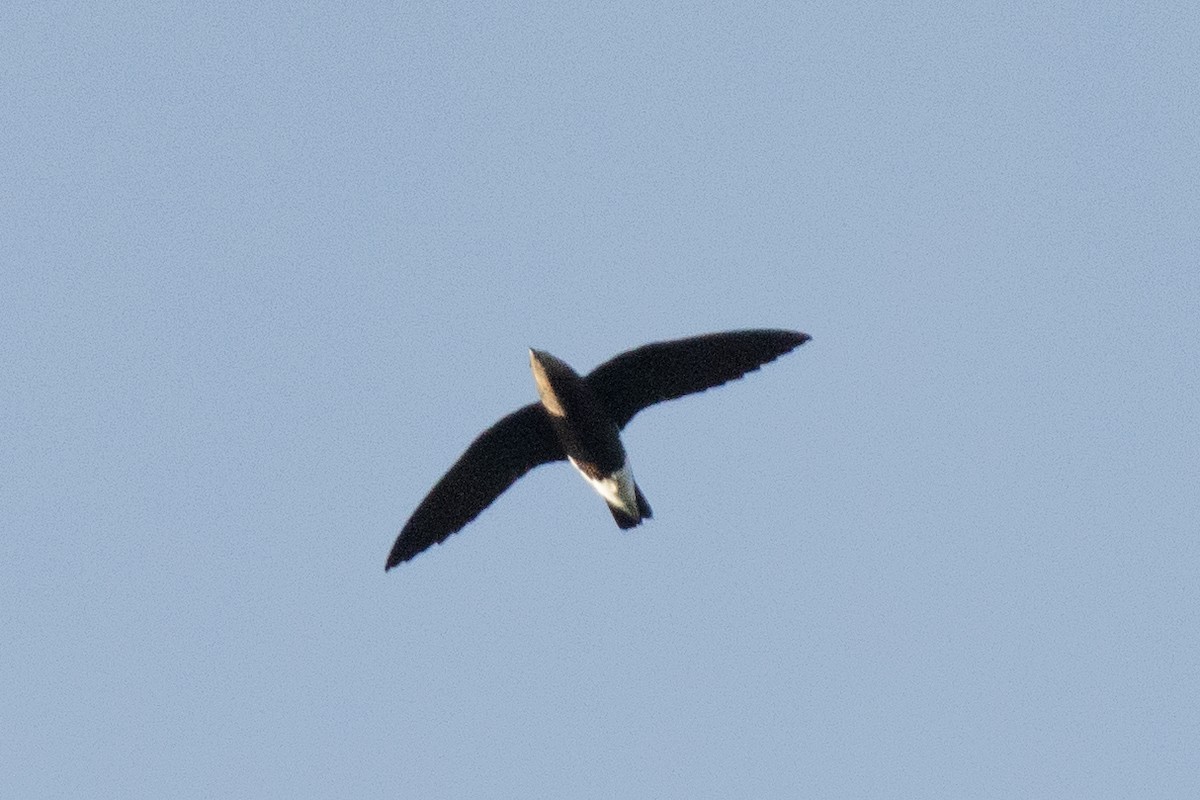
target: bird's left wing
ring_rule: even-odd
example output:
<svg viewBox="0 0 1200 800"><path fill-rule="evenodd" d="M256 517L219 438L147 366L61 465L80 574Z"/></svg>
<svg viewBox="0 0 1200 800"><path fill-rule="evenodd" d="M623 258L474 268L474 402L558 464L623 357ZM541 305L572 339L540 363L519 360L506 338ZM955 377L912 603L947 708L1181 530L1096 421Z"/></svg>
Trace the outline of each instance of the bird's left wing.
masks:
<svg viewBox="0 0 1200 800"><path fill-rule="evenodd" d="M386 570L408 560L432 545L443 541L471 521L518 479L536 466L565 458L565 454L541 405L535 402L509 414L481 434L421 502L396 539L386 562Z"/></svg>
<svg viewBox="0 0 1200 800"><path fill-rule="evenodd" d="M710 334L646 345L621 354L595 368L584 380L600 399L618 428L624 428L636 413L653 404L711 388L735 379L792 350L810 339L807 334L786 330L743 330Z"/></svg>

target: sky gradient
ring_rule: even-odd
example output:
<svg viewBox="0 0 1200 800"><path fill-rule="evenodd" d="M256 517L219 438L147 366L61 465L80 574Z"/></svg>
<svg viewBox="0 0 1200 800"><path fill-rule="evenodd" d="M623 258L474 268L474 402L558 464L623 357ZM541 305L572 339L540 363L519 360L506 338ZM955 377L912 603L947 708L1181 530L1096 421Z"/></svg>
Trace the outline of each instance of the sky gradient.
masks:
<svg viewBox="0 0 1200 800"><path fill-rule="evenodd" d="M12 3L0 12L0 620L0 797L1187 797L1200 795L1200 224L1200 13L1190 4L1058 3L1048 7L848 4L352 4L175 5ZM536 396L526 348L546 349L581 371L641 343L745 326L802 329L814 341L739 382L639 414L623 437L655 519L622 533L588 485L562 463L535 469L461 533L385 575L384 558L409 513L479 431Z"/></svg>

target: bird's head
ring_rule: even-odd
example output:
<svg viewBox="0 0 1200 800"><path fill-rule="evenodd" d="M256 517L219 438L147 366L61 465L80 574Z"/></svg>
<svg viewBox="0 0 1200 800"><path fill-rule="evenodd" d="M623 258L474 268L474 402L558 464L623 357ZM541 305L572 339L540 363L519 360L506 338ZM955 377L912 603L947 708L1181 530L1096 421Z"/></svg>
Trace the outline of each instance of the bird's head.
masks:
<svg viewBox="0 0 1200 800"><path fill-rule="evenodd" d="M581 379L569 365L549 353L531 348L529 352L531 368L542 404L551 415L561 417L566 415L566 409L575 393Z"/></svg>

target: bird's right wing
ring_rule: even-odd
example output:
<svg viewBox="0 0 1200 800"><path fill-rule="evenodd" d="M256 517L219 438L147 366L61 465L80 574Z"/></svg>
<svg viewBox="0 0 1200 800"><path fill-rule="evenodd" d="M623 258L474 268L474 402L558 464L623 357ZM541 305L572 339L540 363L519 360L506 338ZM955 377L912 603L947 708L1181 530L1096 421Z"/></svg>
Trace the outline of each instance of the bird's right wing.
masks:
<svg viewBox="0 0 1200 800"><path fill-rule="evenodd" d="M386 561L386 570L408 560L432 545L443 541L471 521L518 479L536 466L565 458L565 454L540 402L526 406L505 417L481 434L421 502L398 536Z"/></svg>
<svg viewBox="0 0 1200 800"><path fill-rule="evenodd" d="M624 428L636 413L650 405L714 387L739 377L792 350L810 339L807 334L785 330L743 330L704 335L646 345L621 354L597 367L585 379L592 390L600 399L618 428Z"/></svg>

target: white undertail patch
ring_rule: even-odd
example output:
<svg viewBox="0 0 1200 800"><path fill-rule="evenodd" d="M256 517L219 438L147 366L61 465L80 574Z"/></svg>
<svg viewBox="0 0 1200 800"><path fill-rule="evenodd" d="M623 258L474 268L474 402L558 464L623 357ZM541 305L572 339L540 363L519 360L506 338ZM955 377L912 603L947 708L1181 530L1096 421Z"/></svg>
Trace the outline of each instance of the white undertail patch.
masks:
<svg viewBox="0 0 1200 800"><path fill-rule="evenodd" d="M635 485L634 477L627 458L620 469L606 477L598 479L593 479L583 472L573 458L568 457L572 464L595 490L609 503L620 508L635 519L641 516L636 500Z"/></svg>

